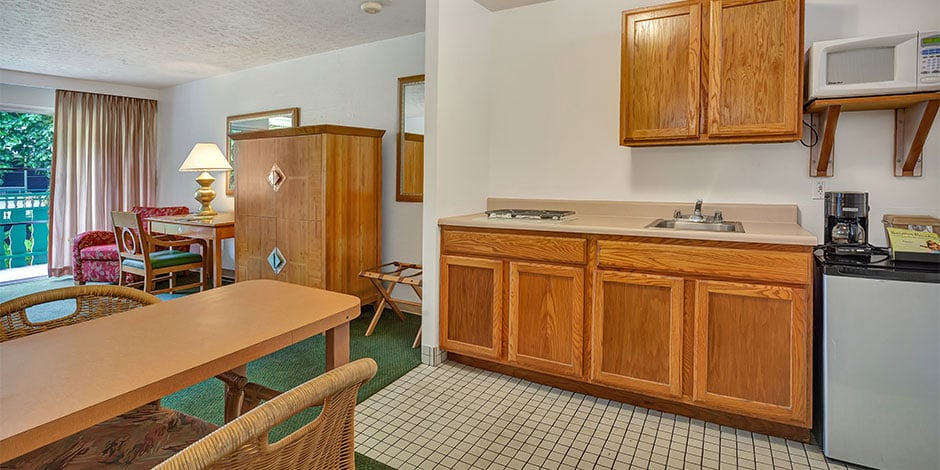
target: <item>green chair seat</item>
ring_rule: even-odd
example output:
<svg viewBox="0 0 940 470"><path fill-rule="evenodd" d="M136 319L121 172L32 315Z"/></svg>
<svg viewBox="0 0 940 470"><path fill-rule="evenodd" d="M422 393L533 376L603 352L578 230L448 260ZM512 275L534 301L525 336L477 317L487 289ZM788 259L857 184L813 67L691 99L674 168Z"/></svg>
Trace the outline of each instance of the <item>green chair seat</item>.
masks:
<svg viewBox="0 0 940 470"><path fill-rule="evenodd" d="M202 261L201 254L184 251L172 250L163 250L154 252L149 255L152 268L155 269L192 263L197 263ZM143 261L127 259L122 262L123 266L139 269L145 269Z"/></svg>

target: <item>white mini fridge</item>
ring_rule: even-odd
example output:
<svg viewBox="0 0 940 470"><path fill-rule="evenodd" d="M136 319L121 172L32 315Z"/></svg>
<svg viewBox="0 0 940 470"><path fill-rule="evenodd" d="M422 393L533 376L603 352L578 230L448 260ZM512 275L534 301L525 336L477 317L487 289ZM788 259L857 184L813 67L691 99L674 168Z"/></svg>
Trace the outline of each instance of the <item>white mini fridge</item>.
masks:
<svg viewBox="0 0 940 470"><path fill-rule="evenodd" d="M884 470L909 470L940 469L940 273L927 266L925 270L894 268L889 261L878 266L839 266L823 261L822 290L822 316L817 318L816 329L821 328L821 357L817 358L818 376L817 422L821 426L818 434L824 454L834 459Z"/></svg>

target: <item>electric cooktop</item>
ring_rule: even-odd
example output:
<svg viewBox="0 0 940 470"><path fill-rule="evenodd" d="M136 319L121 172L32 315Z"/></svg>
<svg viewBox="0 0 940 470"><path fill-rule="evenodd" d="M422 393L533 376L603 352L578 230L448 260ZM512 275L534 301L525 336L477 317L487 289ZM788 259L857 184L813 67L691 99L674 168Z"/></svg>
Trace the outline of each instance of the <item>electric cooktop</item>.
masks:
<svg viewBox="0 0 940 470"><path fill-rule="evenodd" d="M575 214L575 211L547 210L525 209L501 209L497 210L489 210L485 212L490 219L518 219L541 220L562 220Z"/></svg>

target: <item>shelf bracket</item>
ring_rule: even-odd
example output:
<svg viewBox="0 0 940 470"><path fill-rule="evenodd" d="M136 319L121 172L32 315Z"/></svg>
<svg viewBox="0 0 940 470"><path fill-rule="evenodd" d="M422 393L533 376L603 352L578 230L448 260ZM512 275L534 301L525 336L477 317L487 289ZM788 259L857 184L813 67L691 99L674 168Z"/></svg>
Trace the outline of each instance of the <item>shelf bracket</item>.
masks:
<svg viewBox="0 0 940 470"><path fill-rule="evenodd" d="M898 177L918 177L923 175L922 160L922 150L933 123L940 107L940 100L931 100L912 105L906 108L899 108L895 110L895 152L893 160L894 175Z"/></svg>
<svg viewBox="0 0 940 470"><path fill-rule="evenodd" d="M832 105L819 112L812 113L811 118L811 125L816 131L819 138L815 145L810 148L810 169L809 174L813 177L833 177L834 146L835 134L839 116L841 112L841 105Z"/></svg>

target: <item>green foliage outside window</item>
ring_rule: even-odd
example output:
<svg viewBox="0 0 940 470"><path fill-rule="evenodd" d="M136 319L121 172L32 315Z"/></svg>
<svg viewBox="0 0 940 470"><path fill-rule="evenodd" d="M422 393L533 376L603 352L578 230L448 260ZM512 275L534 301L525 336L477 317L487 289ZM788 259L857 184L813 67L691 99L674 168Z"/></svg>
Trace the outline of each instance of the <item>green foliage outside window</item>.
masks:
<svg viewBox="0 0 940 470"><path fill-rule="evenodd" d="M52 160L53 130L53 115L22 113L0 112L0 168L50 168Z"/></svg>

